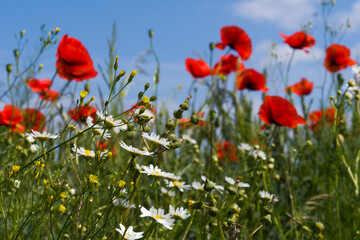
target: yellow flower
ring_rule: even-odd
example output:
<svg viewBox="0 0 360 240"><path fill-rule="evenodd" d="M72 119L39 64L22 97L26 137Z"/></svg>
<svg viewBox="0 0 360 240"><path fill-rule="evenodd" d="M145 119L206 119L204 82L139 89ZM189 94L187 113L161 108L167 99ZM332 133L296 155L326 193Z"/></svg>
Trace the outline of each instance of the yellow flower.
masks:
<svg viewBox="0 0 360 240"><path fill-rule="evenodd" d="M98 177L92 174L91 175L90 173L89 178L90 183L98 183Z"/></svg>
<svg viewBox="0 0 360 240"><path fill-rule="evenodd" d="M80 98L83 99L88 95L88 92L84 90L83 89L80 93Z"/></svg>
<svg viewBox="0 0 360 240"><path fill-rule="evenodd" d="M151 101L150 100L146 95L142 98L141 102L145 104Z"/></svg>
<svg viewBox="0 0 360 240"><path fill-rule="evenodd" d="M45 185L49 182L45 179L43 181L44 186Z"/></svg>
<svg viewBox="0 0 360 240"><path fill-rule="evenodd" d="M14 165L12 165L12 171L15 173L20 170L20 166Z"/></svg>
<svg viewBox="0 0 360 240"><path fill-rule="evenodd" d="M66 209L66 207L61 204L59 207L58 211L59 209L59 212L63 213L61 212L64 212Z"/></svg>
<svg viewBox="0 0 360 240"><path fill-rule="evenodd" d="M65 193L67 192L61 192L60 195L61 198L66 198L69 196Z"/></svg>
<svg viewBox="0 0 360 240"><path fill-rule="evenodd" d="M125 187L126 183L125 181L121 180L118 185L121 189L122 188Z"/></svg>

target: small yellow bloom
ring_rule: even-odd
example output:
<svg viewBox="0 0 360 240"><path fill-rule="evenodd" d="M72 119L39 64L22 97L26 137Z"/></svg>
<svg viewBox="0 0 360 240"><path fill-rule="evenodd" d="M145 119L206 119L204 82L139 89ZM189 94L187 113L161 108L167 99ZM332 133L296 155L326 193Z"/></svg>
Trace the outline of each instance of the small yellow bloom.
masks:
<svg viewBox="0 0 360 240"><path fill-rule="evenodd" d="M121 189L122 188L125 187L126 183L125 181L121 180L118 185Z"/></svg>
<svg viewBox="0 0 360 240"><path fill-rule="evenodd" d="M91 175L90 173L89 178L90 183L98 183L98 177L92 174Z"/></svg>
<svg viewBox="0 0 360 240"><path fill-rule="evenodd" d="M88 92L84 90L83 89L80 93L80 98L83 99L88 95Z"/></svg>
<svg viewBox="0 0 360 240"><path fill-rule="evenodd" d="M37 169L39 167L41 162L40 161L36 161L35 164Z"/></svg>
<svg viewBox="0 0 360 240"><path fill-rule="evenodd" d="M12 171L15 173L19 171L20 170L20 166L14 165L12 165Z"/></svg>
<svg viewBox="0 0 360 240"><path fill-rule="evenodd" d="M61 32L59 31L62 30L58 27L55 28L55 33Z"/></svg>
<svg viewBox="0 0 360 240"><path fill-rule="evenodd" d="M45 164L41 164L41 168L40 171L43 171L43 169L45 166Z"/></svg>
<svg viewBox="0 0 360 240"><path fill-rule="evenodd" d="M43 181L44 186L45 185L49 182L45 179Z"/></svg>
<svg viewBox="0 0 360 240"><path fill-rule="evenodd" d="M36 180L40 179L39 178L39 172L38 172L35 177Z"/></svg>
<svg viewBox="0 0 360 240"><path fill-rule="evenodd" d="M14 172L12 171L9 172L9 177L11 177L12 176Z"/></svg>
<svg viewBox="0 0 360 240"><path fill-rule="evenodd" d="M134 185L134 183L135 182L131 181L131 185Z"/></svg>
<svg viewBox="0 0 360 240"><path fill-rule="evenodd" d="M53 199L53 195L51 195L48 200L48 202L51 202Z"/></svg>
<svg viewBox="0 0 360 240"><path fill-rule="evenodd" d="M39 71L42 67L43 68L44 65L42 64L39 65Z"/></svg>
<svg viewBox="0 0 360 240"><path fill-rule="evenodd" d="M61 204L59 207L58 211L59 209L59 212L63 213L61 212L64 212L66 209L66 207Z"/></svg>
<svg viewBox="0 0 360 240"><path fill-rule="evenodd" d="M60 195L60 197L65 199L66 198L69 196L65 193L67 192L61 192Z"/></svg>
<svg viewBox="0 0 360 240"><path fill-rule="evenodd" d="M146 95L142 98L141 102L145 104L151 101L150 100Z"/></svg>

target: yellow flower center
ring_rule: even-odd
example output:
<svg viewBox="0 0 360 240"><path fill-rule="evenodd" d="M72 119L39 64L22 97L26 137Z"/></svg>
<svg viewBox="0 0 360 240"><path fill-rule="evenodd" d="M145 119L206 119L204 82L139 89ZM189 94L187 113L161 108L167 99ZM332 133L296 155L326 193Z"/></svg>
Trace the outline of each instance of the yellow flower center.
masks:
<svg viewBox="0 0 360 240"><path fill-rule="evenodd" d="M85 150L85 155L88 156L89 156L89 155L91 152L91 150Z"/></svg>
<svg viewBox="0 0 360 240"><path fill-rule="evenodd" d="M158 215L157 214L155 218L158 219L164 219L160 216Z"/></svg>
<svg viewBox="0 0 360 240"><path fill-rule="evenodd" d="M182 182L178 181L173 181L173 185L179 187L182 185Z"/></svg>

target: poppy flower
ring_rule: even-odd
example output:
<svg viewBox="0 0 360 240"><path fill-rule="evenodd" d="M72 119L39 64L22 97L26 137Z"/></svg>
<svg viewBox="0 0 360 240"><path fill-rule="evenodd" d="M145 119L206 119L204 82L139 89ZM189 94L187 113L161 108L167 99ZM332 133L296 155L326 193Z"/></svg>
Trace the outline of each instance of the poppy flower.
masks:
<svg viewBox="0 0 360 240"><path fill-rule="evenodd" d="M248 89L251 90L259 90L263 92L267 92L268 90L265 85L266 85L266 79L264 75L260 73L253 69L245 69L237 76L236 81L236 85L238 90Z"/></svg>
<svg viewBox="0 0 360 240"><path fill-rule="evenodd" d="M303 31L299 31L290 36L287 36L281 33L279 35L285 39L284 43L286 43L291 47L294 49L302 49L312 47L314 44L315 46L315 38ZM307 53L309 53L309 51L307 50L303 50Z"/></svg>
<svg viewBox="0 0 360 240"><path fill-rule="evenodd" d="M84 46L80 41L75 38L64 35L59 44L56 57L58 58L56 64L56 68L60 77L66 79L70 81L72 80L79 81L86 80L97 76L97 72L94 68L92 60L88 52Z"/></svg>
<svg viewBox="0 0 360 240"><path fill-rule="evenodd" d="M295 107L287 100L281 97L277 96L266 96L263 103L260 107L260 110L258 114L261 120L268 124L274 124L288 127L293 128L300 124L307 124L304 118L298 115Z"/></svg>
<svg viewBox="0 0 360 240"><path fill-rule="evenodd" d="M325 68L329 71L329 72L334 73L340 70L344 69L349 66L355 65L357 63L352 59L350 57L350 51L347 47L337 44L331 44L326 50L326 57L324 63Z"/></svg>
<svg viewBox="0 0 360 240"><path fill-rule="evenodd" d="M309 120L312 122L309 128L315 132L316 132L320 130L320 128L324 126L324 124L332 125L334 123L335 113L335 109L333 108L329 108L324 111L319 110L311 112L309 116Z"/></svg>
<svg viewBox="0 0 360 240"><path fill-rule="evenodd" d="M6 105L2 111L0 111L0 125L5 125L10 126L11 129L16 132L23 132L25 128L22 124L23 120L23 118L21 112L18 108L11 105Z"/></svg>
<svg viewBox="0 0 360 240"><path fill-rule="evenodd" d="M59 95L59 92L49 89L49 90L43 93L40 93L40 98L46 101L48 101L52 102L58 99Z"/></svg>
<svg viewBox="0 0 360 240"><path fill-rule="evenodd" d="M285 90L286 93L290 88L295 94L296 94L300 96L307 95L308 95L312 92L313 88L313 83L308 81L306 78L302 78L301 81L293 85L288 86Z"/></svg>
<svg viewBox="0 0 360 240"><path fill-rule="evenodd" d="M201 59L195 60L197 59L187 58L185 61L186 68L189 73L195 78L202 78L206 77L210 75L210 69L209 65L203 60Z"/></svg>
<svg viewBox="0 0 360 240"><path fill-rule="evenodd" d="M44 115L39 111L35 109L25 109L23 110L22 111L23 119L23 123L27 129L31 129L37 131L42 131L46 123L46 119Z"/></svg>
<svg viewBox="0 0 360 240"><path fill-rule="evenodd" d="M224 141L226 142L219 143L217 144L216 149L218 154L218 158L222 161L224 161L227 159L228 159L234 162L237 162L238 160L236 156L236 149L234 145L230 142L228 141Z"/></svg>
<svg viewBox="0 0 360 240"><path fill-rule="evenodd" d="M221 43L217 43L216 46L217 48L222 50L226 48L226 46L228 46L238 52L243 61L247 60L251 55L252 51L252 47L251 40L244 30L236 26L226 26L221 29Z"/></svg>
<svg viewBox="0 0 360 240"><path fill-rule="evenodd" d="M238 57L237 57L232 54L227 54L229 55L224 55L220 57L220 61L215 64L213 71L214 73L223 75L227 75L235 71L241 71L245 68L243 63L241 62L238 63ZM237 66L237 70L236 68Z"/></svg>
<svg viewBox="0 0 360 240"><path fill-rule="evenodd" d="M97 110L94 106L90 105L86 106L87 107L82 106L76 109L71 109L73 110L68 111L68 115L75 121L81 121L81 120L84 115L86 116L84 120L85 123L87 117L92 117L90 118L94 119L96 118L96 114Z"/></svg>
<svg viewBox="0 0 360 240"><path fill-rule="evenodd" d="M46 92L49 88L51 85L51 80L47 79L37 80L39 79L30 79L27 83L27 84L33 92L39 93Z"/></svg>

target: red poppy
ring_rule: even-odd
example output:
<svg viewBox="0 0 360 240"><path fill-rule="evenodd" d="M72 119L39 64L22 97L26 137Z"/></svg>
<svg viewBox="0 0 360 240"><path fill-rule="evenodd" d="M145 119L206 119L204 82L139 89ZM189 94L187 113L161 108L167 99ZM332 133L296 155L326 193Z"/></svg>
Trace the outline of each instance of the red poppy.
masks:
<svg viewBox="0 0 360 240"><path fill-rule="evenodd" d="M299 31L290 36L287 36L281 33L279 35L285 39L284 43L286 43L291 47L295 49L302 49L312 47L315 43L315 38L303 31ZM309 53L309 51L305 50L303 50L307 53Z"/></svg>
<svg viewBox="0 0 360 240"><path fill-rule="evenodd" d="M80 41L75 38L64 35L59 44L56 57L58 58L56 63L56 67L58 71L59 76L70 81L72 80L79 81L86 80L97 76L97 72L94 68L92 60L89 54L84 46Z"/></svg>
<svg viewBox="0 0 360 240"><path fill-rule="evenodd" d="M35 109L24 109L23 111L22 109L23 118L23 122L26 128L28 129L32 129L36 131L42 131L45 126L46 122L46 119L44 115L39 111Z"/></svg>
<svg viewBox="0 0 360 240"><path fill-rule="evenodd" d="M277 96L266 96L263 103L260 107L260 110L258 114L261 120L268 124L272 123L278 125L284 126L292 128L296 127L299 124L307 124L304 118L298 115L296 110L294 106L287 100L281 97Z"/></svg>
<svg viewBox="0 0 360 240"><path fill-rule="evenodd" d="M27 84L31 89L34 92L38 93L42 93L47 91L51 85L51 80L47 79L37 80L39 79L30 79L27 83Z"/></svg>
<svg viewBox="0 0 360 240"><path fill-rule="evenodd" d="M210 75L210 69L209 65L203 60L201 59L195 60L197 59L187 58L185 61L186 68L189 73L195 78L202 78L206 77Z"/></svg>
<svg viewBox="0 0 360 240"><path fill-rule="evenodd" d="M219 49L223 50L227 46L228 46L233 49L236 50L241 57L243 61L247 60L251 55L252 51L252 47L251 40L244 30L236 26L226 26L221 29L221 43L217 43L216 46Z"/></svg>
<svg viewBox="0 0 360 240"><path fill-rule="evenodd" d="M11 105L6 105L2 111L0 111L0 125L5 125L10 126L13 131L18 132L23 132L25 128L21 123L22 123L23 119L22 115L19 109L18 108Z"/></svg>
<svg viewBox="0 0 360 240"><path fill-rule="evenodd" d="M73 109L69 111L68 110L68 114L73 120L77 121L81 121L81 120L84 115L86 116L84 120L85 122L87 117L92 117L90 118L94 119L96 118L96 114L97 110L94 106L90 105L89 105L85 107L82 106L77 109Z"/></svg>
<svg viewBox="0 0 360 240"><path fill-rule="evenodd" d="M329 71L329 72L334 73L340 70L344 69L349 66L355 65L357 63L352 59L350 57L350 51L347 47L337 44L331 44L326 50L326 57L324 63L325 68Z"/></svg>
<svg viewBox="0 0 360 240"><path fill-rule="evenodd" d="M46 101L48 101L52 102L58 99L59 95L59 92L49 89L49 90L43 93L40 93L40 98Z"/></svg>
<svg viewBox="0 0 360 240"><path fill-rule="evenodd" d="M289 88L290 89L296 94L300 96L307 95L308 95L312 92L313 88L313 83L308 81L306 78L302 78L301 81L293 85L288 86L285 90L285 92L287 92Z"/></svg>
<svg viewBox="0 0 360 240"><path fill-rule="evenodd" d="M324 126L324 124L332 125L334 123L335 113L335 109L333 108L329 108L324 111L319 110L315 111L314 111L309 115L309 119L312 123L310 126L311 129L316 132L320 130L320 128Z"/></svg>
<svg viewBox="0 0 360 240"><path fill-rule="evenodd" d="M259 90L263 92L267 92L268 90L265 85L266 85L266 79L264 75L260 73L253 69L246 69L243 71L237 76L236 81L236 85L238 90L248 89L251 90Z"/></svg>
<svg viewBox="0 0 360 240"><path fill-rule="evenodd" d="M230 142L228 141L224 141L226 142L218 143L216 147L218 155L218 158L222 161L226 161L224 160L228 159L234 162L237 162L238 160L236 156L236 149L234 145Z"/></svg>
<svg viewBox="0 0 360 240"><path fill-rule="evenodd" d="M237 57L232 54L227 54L229 55L224 55L220 57L220 61L216 63L216 64L213 70L214 73L223 75L227 75L235 71L241 71L245 68L243 63L242 62L238 62L238 57ZM237 66L237 70L236 68Z"/></svg>

